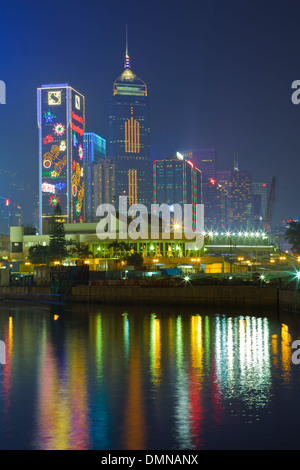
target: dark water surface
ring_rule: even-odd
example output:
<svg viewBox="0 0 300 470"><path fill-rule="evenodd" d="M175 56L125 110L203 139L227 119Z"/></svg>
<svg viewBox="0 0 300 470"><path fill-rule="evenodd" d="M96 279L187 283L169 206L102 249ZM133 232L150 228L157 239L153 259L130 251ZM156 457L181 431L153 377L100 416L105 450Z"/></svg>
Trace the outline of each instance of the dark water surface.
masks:
<svg viewBox="0 0 300 470"><path fill-rule="evenodd" d="M99 306L78 305L72 306L2 303L0 307L0 340L5 342L6 364L0 365L0 449L79 449L128 450L273 449L299 449L300 389L300 366L292 363L292 342L300 337L300 316L286 313L234 312L207 311L191 307L186 308Z"/></svg>

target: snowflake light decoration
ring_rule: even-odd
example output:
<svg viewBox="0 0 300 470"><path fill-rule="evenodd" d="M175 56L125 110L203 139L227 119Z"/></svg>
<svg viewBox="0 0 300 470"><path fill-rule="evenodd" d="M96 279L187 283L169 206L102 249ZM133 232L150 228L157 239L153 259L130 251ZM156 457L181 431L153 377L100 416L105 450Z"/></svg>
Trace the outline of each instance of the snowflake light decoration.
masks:
<svg viewBox="0 0 300 470"><path fill-rule="evenodd" d="M53 195L49 197L49 205L53 206L51 207L56 207L60 202L60 198L58 196L54 195Z"/></svg>
<svg viewBox="0 0 300 470"><path fill-rule="evenodd" d="M84 155L84 153L82 145L80 144L78 147L78 152L80 160L82 160Z"/></svg>
<svg viewBox="0 0 300 470"><path fill-rule="evenodd" d="M64 134L65 130L65 126L60 123L59 123L55 125L53 129L54 133L58 136L62 136Z"/></svg>

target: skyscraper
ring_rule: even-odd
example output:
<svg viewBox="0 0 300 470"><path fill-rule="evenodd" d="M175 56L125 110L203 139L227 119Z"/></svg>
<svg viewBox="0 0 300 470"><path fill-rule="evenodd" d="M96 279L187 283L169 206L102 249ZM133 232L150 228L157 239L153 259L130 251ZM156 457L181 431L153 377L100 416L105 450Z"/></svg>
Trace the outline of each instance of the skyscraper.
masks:
<svg viewBox="0 0 300 470"><path fill-rule="evenodd" d="M103 203L114 204L115 202L115 164L113 164L110 158L100 158L95 162L87 162L85 165L85 185L86 189L85 202L85 222L93 222L97 221L96 212L98 206Z"/></svg>
<svg viewBox="0 0 300 470"><path fill-rule="evenodd" d="M203 181L207 180L211 178L216 179L217 159L217 154L215 148L199 148L197 149L186 150L182 152L183 156L193 162L194 165L202 171Z"/></svg>
<svg viewBox="0 0 300 470"><path fill-rule="evenodd" d="M267 206L268 193L267 190L267 183L263 183L253 182L252 185L252 189L253 195L257 195L261 196L261 212L262 217L264 217L266 212Z"/></svg>
<svg viewBox="0 0 300 470"><path fill-rule="evenodd" d="M186 159L171 156L165 159L153 161L153 200L154 204L168 204L172 213L172 206L175 204L191 204L193 207L193 219L195 222L196 210L196 204L202 204L202 174L200 170L196 168L192 162Z"/></svg>
<svg viewBox="0 0 300 470"><path fill-rule="evenodd" d="M62 212L62 221L69 223L76 223L83 220L84 176L83 162L84 158L85 97L67 84L51 84L41 86L37 91L39 143L39 233L46 233L55 206L60 205Z"/></svg>
<svg viewBox="0 0 300 470"><path fill-rule="evenodd" d="M127 40L124 69L123 73L116 79L113 85L113 95L110 100L108 149L107 156L111 158L112 162L116 164L116 203L119 196L130 196L132 201L144 204L149 207L152 201L152 173L150 151L150 137L149 108L147 87L146 83L133 73L131 69L130 61L128 53Z"/></svg>
<svg viewBox="0 0 300 470"><path fill-rule="evenodd" d="M217 197L216 172L217 156L215 148L198 148L196 149L184 150L182 153L183 157L192 162L202 173L204 214L205 225L207 228L216 227L218 224Z"/></svg>
<svg viewBox="0 0 300 470"><path fill-rule="evenodd" d="M84 218L85 222L90 222L95 220L96 210L99 204L110 201L102 201L102 188L104 184L104 180L102 177L102 170L103 162L105 162L106 156L106 140L95 133L89 132L84 134L84 185L85 189L84 208ZM101 190L101 196L97 193Z"/></svg>
<svg viewBox="0 0 300 470"><path fill-rule="evenodd" d="M90 132L84 132L84 163L91 162L97 162L101 158L106 158L106 140L100 136L94 133Z"/></svg>
<svg viewBox="0 0 300 470"><path fill-rule="evenodd" d="M229 213L228 222L229 228L237 230L246 229L252 226L253 221L252 216L252 206L253 202L252 195L252 176L250 172L245 170L244 171L237 168L233 171L218 171L216 177L218 185L219 184L227 190L228 194L228 199Z"/></svg>

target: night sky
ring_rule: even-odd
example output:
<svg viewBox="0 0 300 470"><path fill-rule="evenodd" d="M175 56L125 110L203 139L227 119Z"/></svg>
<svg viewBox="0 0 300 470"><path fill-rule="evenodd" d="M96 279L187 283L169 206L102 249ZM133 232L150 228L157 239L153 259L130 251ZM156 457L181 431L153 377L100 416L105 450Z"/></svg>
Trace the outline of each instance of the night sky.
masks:
<svg viewBox="0 0 300 470"><path fill-rule="evenodd" d="M254 181L270 183L273 176L277 177L277 197L275 209L275 222L279 224L283 219L300 217L299 199L300 107L291 104L292 82L300 78L300 2L291 0L277 1L251 0L137 1L124 0L76 1L22 1L0 2L0 79L5 81L7 89L7 105L0 105L0 185L0 196L10 195L12 181L17 183L19 190L15 196L21 200L26 222L30 222L34 191L38 192L38 144L36 90L40 85L50 83L67 83L86 96L86 131L95 132L107 139L108 134L108 103L114 79L123 72L125 48L125 30L128 23L129 48L132 70L147 83L151 109L152 159L161 158L187 148L200 147L216 147L218 154L218 170L233 169L234 154L238 156L239 168L251 170ZM6 171L16 172L16 176L11 179Z"/></svg>

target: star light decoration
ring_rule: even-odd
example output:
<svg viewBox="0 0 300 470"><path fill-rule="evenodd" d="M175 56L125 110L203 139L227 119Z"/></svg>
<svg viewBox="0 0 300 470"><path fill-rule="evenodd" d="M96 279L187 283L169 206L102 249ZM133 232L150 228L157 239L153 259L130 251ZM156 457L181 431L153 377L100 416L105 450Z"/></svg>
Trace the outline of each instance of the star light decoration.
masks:
<svg viewBox="0 0 300 470"><path fill-rule="evenodd" d="M54 133L58 136L62 136L64 134L65 130L65 126L60 123L59 123L55 125L53 129Z"/></svg>
<svg viewBox="0 0 300 470"><path fill-rule="evenodd" d="M54 118L56 118L56 115L51 113L50 109L49 108L48 112L44 112L43 114L45 119L45 122L48 123L48 122L52 123Z"/></svg>
<svg viewBox="0 0 300 470"><path fill-rule="evenodd" d="M58 196L54 195L53 195L49 197L49 205L53 206L51 207L56 207L60 202L60 198Z"/></svg>

